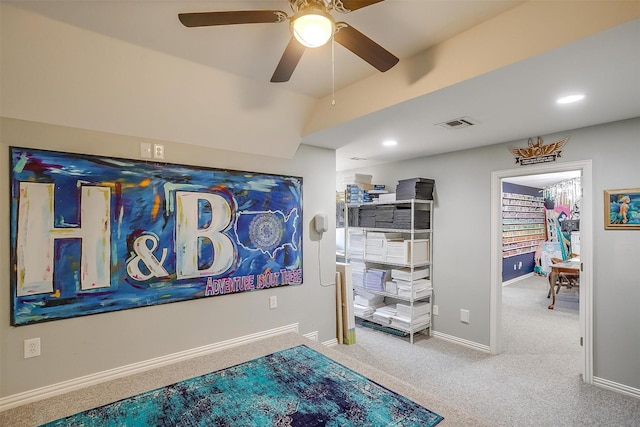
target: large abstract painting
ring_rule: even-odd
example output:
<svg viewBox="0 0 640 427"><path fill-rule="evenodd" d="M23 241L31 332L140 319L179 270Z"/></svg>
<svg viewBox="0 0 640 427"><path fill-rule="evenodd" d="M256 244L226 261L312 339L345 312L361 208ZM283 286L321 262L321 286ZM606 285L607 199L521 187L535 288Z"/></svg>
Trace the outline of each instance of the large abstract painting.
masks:
<svg viewBox="0 0 640 427"><path fill-rule="evenodd" d="M302 178L57 152L11 147L11 265L12 325L20 325L145 306L302 283Z"/></svg>

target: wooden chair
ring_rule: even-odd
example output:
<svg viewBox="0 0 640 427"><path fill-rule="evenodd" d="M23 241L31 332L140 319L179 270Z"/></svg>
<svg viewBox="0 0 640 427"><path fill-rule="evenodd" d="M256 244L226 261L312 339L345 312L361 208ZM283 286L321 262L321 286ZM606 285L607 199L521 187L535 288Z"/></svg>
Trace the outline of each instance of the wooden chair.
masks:
<svg viewBox="0 0 640 427"><path fill-rule="evenodd" d="M569 288L575 287L579 286L579 272L577 275L574 269L567 269L559 268L557 277L555 281L554 286L556 287L555 294L558 294L562 286ZM558 258L551 258L552 265L563 262L563 260ZM568 259L577 257L578 255L572 253ZM548 292L547 298L551 298L551 287Z"/></svg>

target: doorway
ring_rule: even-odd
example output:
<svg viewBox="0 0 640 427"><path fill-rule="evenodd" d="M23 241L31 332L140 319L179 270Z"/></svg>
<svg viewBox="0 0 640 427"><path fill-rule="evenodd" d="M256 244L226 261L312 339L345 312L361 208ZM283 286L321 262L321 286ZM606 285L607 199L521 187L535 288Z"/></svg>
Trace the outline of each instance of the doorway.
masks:
<svg viewBox="0 0 640 427"><path fill-rule="evenodd" d="M584 383L592 383L592 347L592 222L593 224L591 161L581 161L556 164L546 164L516 169L497 171L492 172L492 199L491 262L490 343L490 353L497 354L502 352L503 337L502 322L502 180L516 177L573 171L579 171L581 175L582 191L580 228L582 245L581 256L582 268L579 291L579 308L580 340L582 344L581 371Z"/></svg>

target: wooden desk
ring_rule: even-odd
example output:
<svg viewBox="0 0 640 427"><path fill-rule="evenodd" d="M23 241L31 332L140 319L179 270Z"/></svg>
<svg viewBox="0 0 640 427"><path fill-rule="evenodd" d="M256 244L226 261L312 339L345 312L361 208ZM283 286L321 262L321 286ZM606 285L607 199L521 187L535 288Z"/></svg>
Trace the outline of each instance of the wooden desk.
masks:
<svg viewBox="0 0 640 427"><path fill-rule="evenodd" d="M580 274L580 263L579 259L574 259L550 265L551 271L548 278L549 279L550 293L552 297L552 304L548 306L548 309L554 309L555 304L556 300L555 288L556 282L559 278L561 274L578 275Z"/></svg>

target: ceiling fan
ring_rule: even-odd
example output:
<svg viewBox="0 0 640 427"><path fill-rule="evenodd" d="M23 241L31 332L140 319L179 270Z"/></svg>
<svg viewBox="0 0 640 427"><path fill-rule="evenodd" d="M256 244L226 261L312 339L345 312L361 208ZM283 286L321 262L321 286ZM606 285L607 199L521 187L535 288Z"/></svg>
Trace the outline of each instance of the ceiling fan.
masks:
<svg viewBox="0 0 640 427"><path fill-rule="evenodd" d="M330 13L331 10L346 13L378 3L384 0L288 0L293 13L291 16L280 10L258 10L181 13L177 17L185 27L219 26L223 25L290 22L291 38L281 58L271 79L275 83L289 81L306 48L323 46L333 35L334 40L382 72L389 70L400 60L381 46L345 22L336 22Z"/></svg>

